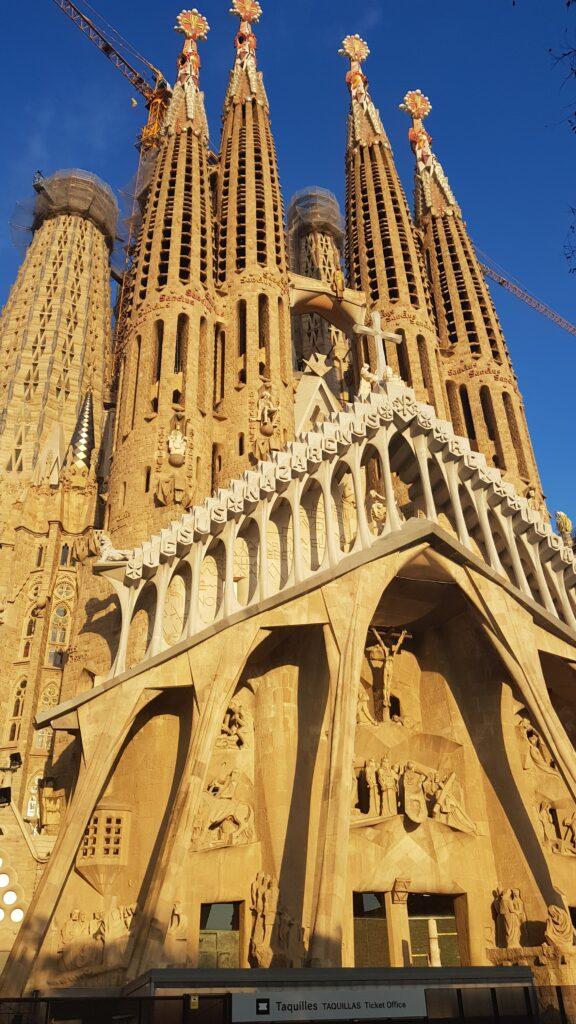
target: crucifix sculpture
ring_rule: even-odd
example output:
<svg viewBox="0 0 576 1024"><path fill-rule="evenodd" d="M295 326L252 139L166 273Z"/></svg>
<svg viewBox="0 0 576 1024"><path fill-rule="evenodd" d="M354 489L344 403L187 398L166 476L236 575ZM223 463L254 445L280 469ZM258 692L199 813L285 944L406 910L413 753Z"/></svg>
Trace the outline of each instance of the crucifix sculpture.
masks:
<svg viewBox="0 0 576 1024"><path fill-rule="evenodd" d="M397 345L402 344L402 337L392 332L384 331L381 324L381 314L377 311L372 311L371 316L371 325L354 324L353 329L355 334L374 337L376 344L377 363L375 376L380 380L387 378L387 366L384 342L389 341Z"/></svg>

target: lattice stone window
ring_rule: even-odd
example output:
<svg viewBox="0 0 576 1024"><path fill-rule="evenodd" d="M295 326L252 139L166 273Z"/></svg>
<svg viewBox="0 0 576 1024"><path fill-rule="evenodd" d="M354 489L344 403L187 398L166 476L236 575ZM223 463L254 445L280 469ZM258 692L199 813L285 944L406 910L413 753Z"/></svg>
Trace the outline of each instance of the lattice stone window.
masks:
<svg viewBox="0 0 576 1024"><path fill-rule="evenodd" d="M85 831L78 857L80 864L122 864L126 862L129 826L129 811L123 810L98 808L94 813Z"/></svg>

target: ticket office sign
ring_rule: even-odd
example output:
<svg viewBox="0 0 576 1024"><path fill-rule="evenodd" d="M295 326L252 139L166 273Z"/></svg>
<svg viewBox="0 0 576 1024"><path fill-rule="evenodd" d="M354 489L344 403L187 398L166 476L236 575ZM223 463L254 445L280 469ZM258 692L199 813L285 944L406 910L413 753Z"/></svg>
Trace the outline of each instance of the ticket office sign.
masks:
<svg viewBox="0 0 576 1024"><path fill-rule="evenodd" d="M420 986L382 986L303 988L269 990L257 989L252 992L232 993L232 1021L236 1024L248 1024L248 1022L325 1021L360 1020L395 1020L411 1018L426 1018L427 1014L424 988Z"/></svg>

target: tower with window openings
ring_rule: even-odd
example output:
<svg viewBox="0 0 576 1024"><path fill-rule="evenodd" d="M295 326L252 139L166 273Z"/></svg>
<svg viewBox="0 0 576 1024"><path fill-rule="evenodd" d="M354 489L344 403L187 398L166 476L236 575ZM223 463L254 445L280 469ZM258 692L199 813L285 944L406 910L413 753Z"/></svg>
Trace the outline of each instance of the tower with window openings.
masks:
<svg viewBox="0 0 576 1024"><path fill-rule="evenodd" d="M541 499L541 487L520 393L498 317L461 212L442 167L431 148L432 140L423 123L431 110L430 100L417 89L406 93L402 106L412 119L409 138L416 160L415 183L415 222L421 233L438 328L449 415L458 433L468 437L476 449L484 453L489 464L501 469L522 493L529 492L537 500Z"/></svg>
<svg viewBox="0 0 576 1024"><path fill-rule="evenodd" d="M418 398L431 404L440 416L444 415L445 405L438 343L429 286L417 237L402 185L397 173L390 143L379 114L368 91L368 81L361 67L370 52L365 42L357 36L347 36L340 53L351 63L346 79L351 99L348 121L346 155L346 211L347 225L346 250L349 283L352 288L363 290L370 308L380 313L387 329L397 331L402 341L397 345L386 342L387 361L414 390ZM375 346L365 338L364 347L357 354L357 359L376 367Z"/></svg>
<svg viewBox="0 0 576 1024"><path fill-rule="evenodd" d="M274 449L281 449L293 436L292 354L288 273L282 197L268 102L261 73L257 68L255 27L262 12L257 0L234 0L231 13L241 20L235 39L236 56L224 102L219 162L215 185L216 240L215 273L225 319L217 332L214 366L214 442L212 462L214 487L225 483Z"/></svg>
<svg viewBox="0 0 576 1024"><path fill-rule="evenodd" d="M204 498L211 488L210 461L204 453L211 450L214 335L218 324L213 262L213 220L210 183L212 170L204 99L199 87L201 65L198 44L210 30L205 18L193 10L180 13L175 29L184 36L175 83L157 151L153 154L149 185L142 201L144 207L123 311L118 410L107 525L118 544L135 542L138 536L168 523L175 513Z"/></svg>

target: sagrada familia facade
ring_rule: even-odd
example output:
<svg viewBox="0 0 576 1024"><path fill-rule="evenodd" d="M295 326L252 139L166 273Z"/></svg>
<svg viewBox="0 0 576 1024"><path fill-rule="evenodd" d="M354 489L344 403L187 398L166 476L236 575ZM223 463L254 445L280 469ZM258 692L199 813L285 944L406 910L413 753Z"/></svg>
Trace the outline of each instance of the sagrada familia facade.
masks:
<svg viewBox="0 0 576 1024"><path fill-rule="evenodd" d="M332 194L312 188L295 196L285 219L268 102L256 55L257 0L233 0L239 23L217 155L209 147L197 49L209 26L197 11L181 12L177 25L185 39L158 144L142 162L135 234L111 329L110 256L117 230L117 206L110 188L89 173L67 170L35 181L34 235L0 320L0 650L1 654L0 949L4 963L0 995L120 989L152 968L530 967L542 993L576 1021L576 564L565 519L551 529L517 382L498 318L459 207L424 125L431 103L417 90L403 99L416 166L412 214L363 67L370 51L358 35L345 38L341 52L349 63L345 220Z"/></svg>

